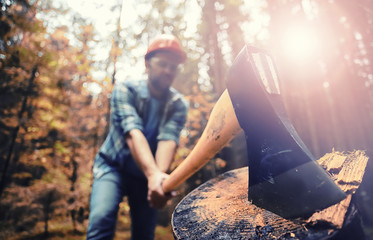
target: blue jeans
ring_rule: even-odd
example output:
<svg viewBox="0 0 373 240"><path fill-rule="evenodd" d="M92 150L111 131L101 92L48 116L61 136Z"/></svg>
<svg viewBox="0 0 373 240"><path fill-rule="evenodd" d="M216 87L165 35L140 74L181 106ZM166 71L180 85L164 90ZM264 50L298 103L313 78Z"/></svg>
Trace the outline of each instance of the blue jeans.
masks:
<svg viewBox="0 0 373 240"><path fill-rule="evenodd" d="M111 239L114 237L119 204L122 200L124 195L127 195L130 208L131 224L131 239L136 240L154 239L154 235L157 219L157 210L149 206L147 199L147 191L148 191L146 179L134 177L115 171L111 171L99 177L100 178L94 177L91 194L90 203L90 210L87 234L87 239Z"/></svg>

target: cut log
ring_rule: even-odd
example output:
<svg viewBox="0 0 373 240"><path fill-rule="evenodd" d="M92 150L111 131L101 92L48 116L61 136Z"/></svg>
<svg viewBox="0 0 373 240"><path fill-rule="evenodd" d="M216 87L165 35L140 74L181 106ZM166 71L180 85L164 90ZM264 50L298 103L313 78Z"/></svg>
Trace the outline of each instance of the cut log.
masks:
<svg viewBox="0 0 373 240"><path fill-rule="evenodd" d="M341 202L314 214L309 219L285 219L271 212L256 206L248 201L248 168L246 167L227 172L203 184L188 194L176 207L172 216L172 223L175 239L324 239L343 238L343 230L347 229L351 233L351 225L357 223L357 227L354 231L361 231L360 223L355 221L359 217L358 212L352 200L353 195L360 185L367 164L368 158L363 151L356 151L351 153L345 154L338 152L327 154L318 161L322 167L331 173L336 183L349 196ZM356 240L361 233L353 232Z"/></svg>

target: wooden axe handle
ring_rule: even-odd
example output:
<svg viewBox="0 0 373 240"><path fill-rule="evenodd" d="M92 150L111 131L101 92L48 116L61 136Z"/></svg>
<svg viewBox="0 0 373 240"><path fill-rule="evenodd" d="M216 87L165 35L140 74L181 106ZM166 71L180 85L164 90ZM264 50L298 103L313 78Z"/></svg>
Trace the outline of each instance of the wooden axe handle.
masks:
<svg viewBox="0 0 373 240"><path fill-rule="evenodd" d="M217 153L242 130L240 127L234 111L232 103L227 90L225 90L218 100L211 113L205 129L202 134L196 145L187 157L170 175L170 177L165 180L162 186L165 193L169 192L175 189L206 164Z"/></svg>

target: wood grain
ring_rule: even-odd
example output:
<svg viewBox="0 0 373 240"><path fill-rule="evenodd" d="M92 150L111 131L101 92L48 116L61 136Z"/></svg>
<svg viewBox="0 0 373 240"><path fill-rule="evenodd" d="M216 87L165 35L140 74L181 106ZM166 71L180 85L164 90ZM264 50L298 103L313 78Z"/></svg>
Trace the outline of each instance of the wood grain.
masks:
<svg viewBox="0 0 373 240"><path fill-rule="evenodd" d="M273 213L258 207L248 201L248 168L246 167L227 172L201 185L186 196L176 207L172 217L172 223L175 239L299 239L311 238L313 239L328 239L344 226L352 195L358 188L363 176L368 159L363 151L356 151L352 153L345 153L333 152L322 157L319 162L326 170L330 172L338 185L348 194L347 198L339 203L313 215L308 219L297 219L287 220Z"/></svg>

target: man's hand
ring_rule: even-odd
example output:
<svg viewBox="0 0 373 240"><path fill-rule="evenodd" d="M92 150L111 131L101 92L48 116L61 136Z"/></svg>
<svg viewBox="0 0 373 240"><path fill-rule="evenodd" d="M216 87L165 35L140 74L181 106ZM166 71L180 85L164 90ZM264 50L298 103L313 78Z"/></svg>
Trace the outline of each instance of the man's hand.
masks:
<svg viewBox="0 0 373 240"><path fill-rule="evenodd" d="M147 199L151 207L160 209L164 207L169 199L176 195L175 191L167 195L163 192L162 183L167 177L168 179L168 174L164 173L158 166L154 158L148 143L145 137L142 132L138 129L134 129L126 134L126 141L128 145L132 155L136 163L141 169L145 175L148 181L148 194ZM160 144L158 147L163 154L163 158L168 158L172 159L173 155L164 153L167 148L173 154L175 150L176 144L168 141L164 144ZM164 163L160 164L164 168L170 164L171 160L167 160L165 165ZM157 154L158 158L160 158L162 154ZM174 148L170 148L171 145Z"/></svg>
<svg viewBox="0 0 373 240"><path fill-rule="evenodd" d="M167 203L168 200L175 196L176 196L176 192L173 192L165 194L163 191L162 187L162 183L167 177L168 179L168 174L164 173L160 171L158 171L154 173L148 178L148 196L147 198L149 203L151 207L159 209L163 208Z"/></svg>

